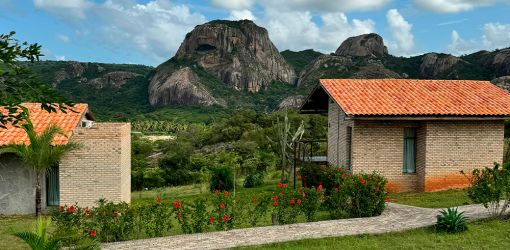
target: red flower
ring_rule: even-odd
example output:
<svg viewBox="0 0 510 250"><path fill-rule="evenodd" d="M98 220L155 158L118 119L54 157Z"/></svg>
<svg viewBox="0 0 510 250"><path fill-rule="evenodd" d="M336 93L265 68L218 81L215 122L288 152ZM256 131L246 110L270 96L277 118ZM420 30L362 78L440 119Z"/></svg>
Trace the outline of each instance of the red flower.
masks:
<svg viewBox="0 0 510 250"><path fill-rule="evenodd" d="M286 184L282 185L285 187L283 188L287 188L287 185Z"/></svg>
<svg viewBox="0 0 510 250"><path fill-rule="evenodd" d="M276 202L274 202L274 206L277 206L279 204Z"/></svg>
<svg viewBox="0 0 510 250"><path fill-rule="evenodd" d="M282 183L278 183L278 187L282 187Z"/></svg>
<svg viewBox="0 0 510 250"><path fill-rule="evenodd" d="M318 175L319 175L318 171L317 174Z"/></svg>
<svg viewBox="0 0 510 250"><path fill-rule="evenodd" d="M363 180L362 179L361 184L365 184L365 180Z"/></svg>
<svg viewBox="0 0 510 250"><path fill-rule="evenodd" d="M354 205L353 207L355 210L356 206L356 205Z"/></svg>
<svg viewBox="0 0 510 250"><path fill-rule="evenodd" d="M152 201L149 203L154 204L154 202Z"/></svg>
<svg viewBox="0 0 510 250"><path fill-rule="evenodd" d="M338 188L335 188L335 191L338 191Z"/></svg>
<svg viewBox="0 0 510 250"><path fill-rule="evenodd" d="M303 191L303 199L305 197L305 193Z"/></svg>
<svg viewBox="0 0 510 250"><path fill-rule="evenodd" d="M302 187L298 188L298 191L301 191L302 188L300 188Z"/></svg>
<svg viewBox="0 0 510 250"><path fill-rule="evenodd" d="M291 199L290 204L294 204L295 202L296 201L292 200Z"/></svg>
<svg viewBox="0 0 510 250"><path fill-rule="evenodd" d="M280 194L284 193L282 192L284 191L280 191Z"/></svg>
<svg viewBox="0 0 510 250"><path fill-rule="evenodd" d="M228 194L228 192L226 190L224 194L226 197Z"/></svg>
<svg viewBox="0 0 510 250"><path fill-rule="evenodd" d="M377 178L374 180L377 181Z"/></svg>
<svg viewBox="0 0 510 250"><path fill-rule="evenodd" d="M214 220L214 218L210 218L210 222L213 222Z"/></svg>
<svg viewBox="0 0 510 250"><path fill-rule="evenodd" d="M60 210L64 210L64 206L60 206Z"/></svg>
<svg viewBox="0 0 510 250"><path fill-rule="evenodd" d="M231 196L231 198L234 198L234 196Z"/></svg>
<svg viewBox="0 0 510 250"><path fill-rule="evenodd" d="M90 234L91 236L95 236L96 235L96 231L92 231Z"/></svg>
<svg viewBox="0 0 510 250"><path fill-rule="evenodd" d="M322 189L322 185L320 185L317 189L317 191L321 191Z"/></svg>
<svg viewBox="0 0 510 250"><path fill-rule="evenodd" d="M361 177L358 177L358 180L361 180Z"/></svg>
<svg viewBox="0 0 510 250"><path fill-rule="evenodd" d="M84 230L87 232L90 230L86 229Z"/></svg>
<svg viewBox="0 0 510 250"><path fill-rule="evenodd" d="M274 195L273 200L277 200L278 198L279 197L275 196Z"/></svg>
<svg viewBox="0 0 510 250"><path fill-rule="evenodd" d="M498 173L499 172L502 170L498 169Z"/></svg>
<svg viewBox="0 0 510 250"><path fill-rule="evenodd" d="M159 202L162 200L160 199L155 200L158 202Z"/></svg>
<svg viewBox="0 0 510 250"><path fill-rule="evenodd" d="M301 202L301 200L298 200L297 203L300 204Z"/></svg>
<svg viewBox="0 0 510 250"><path fill-rule="evenodd" d="M368 179L371 179L371 176L368 176Z"/></svg>
<svg viewBox="0 0 510 250"><path fill-rule="evenodd" d="M388 198L387 196L386 201L389 202L390 200L389 196Z"/></svg>
<svg viewBox="0 0 510 250"><path fill-rule="evenodd" d="M377 187L377 191L381 190L379 189L381 188Z"/></svg>
<svg viewBox="0 0 510 250"><path fill-rule="evenodd" d="M178 203L174 205L177 207L175 208L180 208L181 206L182 205Z"/></svg>
<svg viewBox="0 0 510 250"><path fill-rule="evenodd" d="M174 205L178 203L178 201L174 201Z"/></svg>
<svg viewBox="0 0 510 250"><path fill-rule="evenodd" d="M181 217L181 215L183 214L179 213L178 212L177 217Z"/></svg>
<svg viewBox="0 0 510 250"><path fill-rule="evenodd" d="M255 203L258 201L255 199L254 202Z"/></svg>
<svg viewBox="0 0 510 250"><path fill-rule="evenodd" d="M215 193L216 195L218 192L218 190L216 190Z"/></svg>
<svg viewBox="0 0 510 250"><path fill-rule="evenodd" d="M226 221L230 220L229 219L228 215L227 217L226 215L223 219Z"/></svg>
<svg viewBox="0 0 510 250"><path fill-rule="evenodd" d="M89 212L87 208L85 211L85 212L88 216L89 214Z"/></svg>
<svg viewBox="0 0 510 250"><path fill-rule="evenodd" d="M322 182L319 182L319 185L322 185Z"/></svg>
<svg viewBox="0 0 510 250"><path fill-rule="evenodd" d="M115 217L119 214L116 212L114 212L113 215Z"/></svg>
<svg viewBox="0 0 510 250"><path fill-rule="evenodd" d="M340 167L339 166L338 171L340 171Z"/></svg>
<svg viewBox="0 0 510 250"><path fill-rule="evenodd" d="M68 210L71 212L75 211L74 210L74 207L72 205Z"/></svg>
<svg viewBox="0 0 510 250"><path fill-rule="evenodd" d="M103 216L106 216L106 212L105 213L104 211Z"/></svg>
<svg viewBox="0 0 510 250"><path fill-rule="evenodd" d="M328 171L331 173L332 173L332 170Z"/></svg>
<svg viewBox="0 0 510 250"><path fill-rule="evenodd" d="M221 203L220 208L224 208L224 204L222 204Z"/></svg>
<svg viewBox="0 0 510 250"><path fill-rule="evenodd" d="M462 170L459 172L463 174L465 172Z"/></svg>
<svg viewBox="0 0 510 250"><path fill-rule="evenodd" d="M326 168L326 165L322 165L323 168Z"/></svg>

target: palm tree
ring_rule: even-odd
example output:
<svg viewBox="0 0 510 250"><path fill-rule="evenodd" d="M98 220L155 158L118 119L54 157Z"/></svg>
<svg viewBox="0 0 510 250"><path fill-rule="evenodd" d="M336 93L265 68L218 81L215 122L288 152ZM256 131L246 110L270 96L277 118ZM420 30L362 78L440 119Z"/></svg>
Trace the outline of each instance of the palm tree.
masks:
<svg viewBox="0 0 510 250"><path fill-rule="evenodd" d="M33 169L36 174L37 181L36 184L36 217L40 217L41 207L41 193L40 176L50 167L58 163L68 151L79 148L82 145L71 142L65 145L52 145L55 136L60 135L67 136L62 128L56 124L51 124L48 126L38 135L34 130L33 125L28 117L26 117L26 123L21 126L28 136L30 141L29 146L24 143L19 144L14 142L9 143L0 149L0 155L9 152L18 154L22 159L24 163Z"/></svg>

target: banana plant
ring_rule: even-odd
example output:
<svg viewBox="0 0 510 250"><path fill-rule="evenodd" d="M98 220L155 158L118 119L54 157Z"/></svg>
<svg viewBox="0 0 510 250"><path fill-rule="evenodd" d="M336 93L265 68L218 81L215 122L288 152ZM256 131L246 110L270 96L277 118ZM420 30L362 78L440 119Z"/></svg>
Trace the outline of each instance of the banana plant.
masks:
<svg viewBox="0 0 510 250"><path fill-rule="evenodd" d="M286 163L292 163L293 157L292 153L294 150L295 144L294 142L301 139L305 131L304 125L304 121L301 121L301 124L294 134L290 132L291 125L288 119L287 109L285 109L284 117L284 121L280 123L280 119L281 118L277 117L277 122L273 124L273 132L276 139L275 141L268 137L267 137L270 142L270 146L274 149L279 156L282 165L281 182L287 182L290 178L292 171L292 167L286 167L289 165Z"/></svg>

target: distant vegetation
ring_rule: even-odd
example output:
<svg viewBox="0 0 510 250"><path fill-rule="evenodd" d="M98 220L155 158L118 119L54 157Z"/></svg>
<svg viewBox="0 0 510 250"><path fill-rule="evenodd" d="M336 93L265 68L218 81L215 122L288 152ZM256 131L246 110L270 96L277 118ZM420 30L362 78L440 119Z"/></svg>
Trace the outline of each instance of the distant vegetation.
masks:
<svg viewBox="0 0 510 250"><path fill-rule="evenodd" d="M288 50L281 52L281 54L284 58L290 65L294 67L295 71L298 76L302 70L311 62L321 55L323 54L312 49L311 49L296 52Z"/></svg>

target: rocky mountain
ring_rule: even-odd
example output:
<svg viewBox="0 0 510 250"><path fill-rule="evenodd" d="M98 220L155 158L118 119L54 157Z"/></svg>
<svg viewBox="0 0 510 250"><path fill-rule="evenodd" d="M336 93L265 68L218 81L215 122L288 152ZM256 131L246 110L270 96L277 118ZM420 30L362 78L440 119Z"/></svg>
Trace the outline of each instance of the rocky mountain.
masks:
<svg viewBox="0 0 510 250"><path fill-rule="evenodd" d="M496 78L491 81L491 83L504 90L510 93L510 76L506 76L502 77Z"/></svg>
<svg viewBox="0 0 510 250"><path fill-rule="evenodd" d="M142 75L135 73L124 71L114 71L116 72L111 72L104 75L98 78L91 79L88 83L90 85L98 89L101 89L108 86L109 87L118 88L123 85L126 84L129 79L136 77L142 76ZM87 82L86 78L82 79L80 79L80 81ZM98 71L101 72L103 71Z"/></svg>
<svg viewBox="0 0 510 250"><path fill-rule="evenodd" d="M152 79L149 88L149 101L153 106L160 105L183 105L181 104L195 105L210 106L214 104L221 104L213 96L209 89L200 84L200 77L196 74L188 67L184 67L170 74L168 74L164 69L160 68ZM224 101L222 101L222 105L225 106Z"/></svg>
<svg viewBox="0 0 510 250"><path fill-rule="evenodd" d="M419 68L421 75L425 78L433 79L443 74L450 69L455 65L459 63L466 63L462 59L451 55L432 53L427 53L422 58L422 63Z"/></svg>
<svg viewBox="0 0 510 250"><path fill-rule="evenodd" d="M335 54L339 56L343 56L347 57L352 56L359 57L363 57L367 56L379 58L383 56L388 53L387 47L384 45L382 37L374 33L360 35L355 37L351 37L345 40L336 51Z"/></svg>

